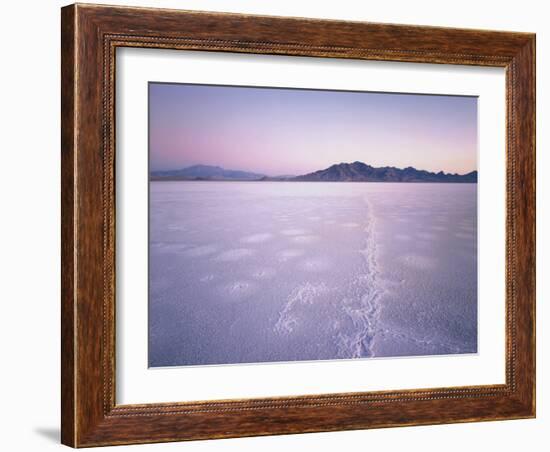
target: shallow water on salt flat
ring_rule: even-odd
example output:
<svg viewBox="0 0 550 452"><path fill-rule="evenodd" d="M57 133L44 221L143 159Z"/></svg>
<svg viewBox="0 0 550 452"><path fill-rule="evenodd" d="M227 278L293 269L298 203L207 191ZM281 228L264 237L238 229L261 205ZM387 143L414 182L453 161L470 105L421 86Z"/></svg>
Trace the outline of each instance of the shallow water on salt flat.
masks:
<svg viewBox="0 0 550 452"><path fill-rule="evenodd" d="M429 184L282 182L152 182L150 186L149 301L149 366L166 366L268 362L469 353L477 352L477 184Z"/></svg>

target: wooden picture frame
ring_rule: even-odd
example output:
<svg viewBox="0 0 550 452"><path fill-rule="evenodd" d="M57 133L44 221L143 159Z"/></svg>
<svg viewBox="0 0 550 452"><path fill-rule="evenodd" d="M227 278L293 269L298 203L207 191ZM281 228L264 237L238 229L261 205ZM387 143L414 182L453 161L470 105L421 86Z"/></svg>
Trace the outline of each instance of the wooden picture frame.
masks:
<svg viewBox="0 0 550 452"><path fill-rule="evenodd" d="M62 443L75 447L188 440L462 422L528 418L535 417L535 34L259 16L76 4L62 8L62 381ZM115 400L115 106L115 50L119 47L138 47L321 57L502 67L506 69L506 383L501 385L461 387L200 402L181 402L141 405L116 405Z"/></svg>

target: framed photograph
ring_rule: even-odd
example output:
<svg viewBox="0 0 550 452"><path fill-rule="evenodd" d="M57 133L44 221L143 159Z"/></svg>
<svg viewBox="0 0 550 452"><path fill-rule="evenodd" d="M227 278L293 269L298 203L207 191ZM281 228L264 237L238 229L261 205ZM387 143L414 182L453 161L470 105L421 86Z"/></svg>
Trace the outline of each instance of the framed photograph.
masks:
<svg viewBox="0 0 550 452"><path fill-rule="evenodd" d="M534 34L76 4L62 10L62 443L79 447L524 418L535 417L535 38Z"/></svg>

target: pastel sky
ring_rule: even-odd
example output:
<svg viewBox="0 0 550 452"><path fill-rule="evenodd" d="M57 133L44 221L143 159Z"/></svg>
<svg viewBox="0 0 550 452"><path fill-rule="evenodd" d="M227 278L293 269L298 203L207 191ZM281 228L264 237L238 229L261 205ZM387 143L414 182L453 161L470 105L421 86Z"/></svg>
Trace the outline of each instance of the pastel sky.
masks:
<svg viewBox="0 0 550 452"><path fill-rule="evenodd" d="M472 97L268 88L149 83L149 146L151 171L177 169L197 164L213 165L271 175L298 175L326 168L335 163L361 161L376 167L385 166L406 167L463 174L475 170L477 166L477 97Z"/></svg>

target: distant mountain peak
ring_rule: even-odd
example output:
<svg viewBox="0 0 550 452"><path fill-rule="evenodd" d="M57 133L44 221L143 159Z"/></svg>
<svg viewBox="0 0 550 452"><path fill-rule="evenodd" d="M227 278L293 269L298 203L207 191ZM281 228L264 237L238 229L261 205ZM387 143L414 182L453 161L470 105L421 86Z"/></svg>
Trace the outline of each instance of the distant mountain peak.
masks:
<svg viewBox="0 0 550 452"><path fill-rule="evenodd" d="M297 181L326 181L343 182L345 181L354 182L453 182L457 183L464 182L477 182L477 170L463 175L453 174L447 174L442 171L436 173L423 170L419 170L413 167L409 166L403 169L388 166L384 167L373 167L363 162L356 161L351 163L340 163L332 165L325 169L299 176L293 179Z"/></svg>
<svg viewBox="0 0 550 452"><path fill-rule="evenodd" d="M225 169L219 166L206 165L202 164L197 164L184 168L175 170L155 171L151 172L150 176L151 180L224 180L228 181L235 180L259 180L266 176L262 174L255 173L239 170L235 170Z"/></svg>
<svg viewBox="0 0 550 452"><path fill-rule="evenodd" d="M204 169L213 170L223 170L223 168L219 166L210 165L198 164L197 165L193 165L185 168L183 169L190 170L200 170Z"/></svg>

